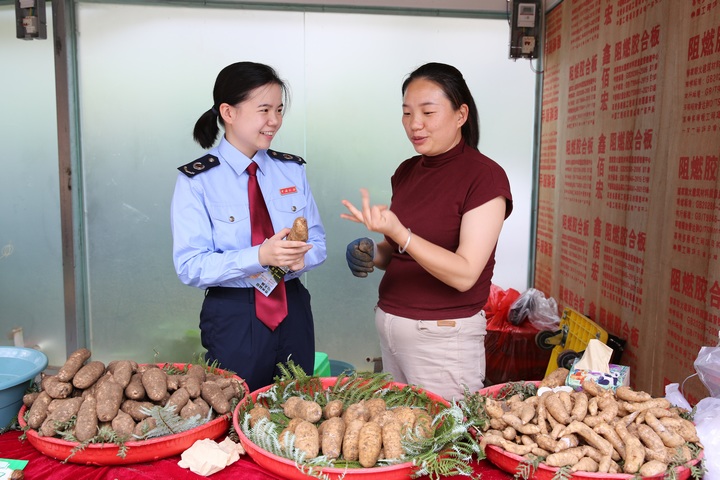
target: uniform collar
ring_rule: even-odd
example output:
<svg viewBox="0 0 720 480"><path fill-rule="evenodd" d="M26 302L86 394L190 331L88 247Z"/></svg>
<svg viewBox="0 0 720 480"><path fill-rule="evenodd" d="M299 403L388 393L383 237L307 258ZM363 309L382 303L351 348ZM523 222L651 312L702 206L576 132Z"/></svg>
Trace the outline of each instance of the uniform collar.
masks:
<svg viewBox="0 0 720 480"><path fill-rule="evenodd" d="M223 136L217 148L218 154L235 172L238 175L244 173L251 160L258 164L258 169L263 173L269 159L266 150L258 150L252 160L250 159L231 144Z"/></svg>

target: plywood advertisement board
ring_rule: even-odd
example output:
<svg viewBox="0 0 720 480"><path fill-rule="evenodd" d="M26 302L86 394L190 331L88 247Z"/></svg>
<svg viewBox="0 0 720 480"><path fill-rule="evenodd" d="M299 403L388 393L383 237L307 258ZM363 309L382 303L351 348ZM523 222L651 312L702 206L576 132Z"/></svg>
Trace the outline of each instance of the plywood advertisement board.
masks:
<svg viewBox="0 0 720 480"><path fill-rule="evenodd" d="M542 129L540 151L535 287L596 321L610 333L627 340L621 362L631 367L633 386L662 396L666 383L681 383L694 372L693 363L702 345L717 345L720 322L720 182L718 178L720 149L720 2L705 0L604 0L564 1L546 15L543 69ZM690 380L685 395L695 400L707 395L702 383Z"/></svg>

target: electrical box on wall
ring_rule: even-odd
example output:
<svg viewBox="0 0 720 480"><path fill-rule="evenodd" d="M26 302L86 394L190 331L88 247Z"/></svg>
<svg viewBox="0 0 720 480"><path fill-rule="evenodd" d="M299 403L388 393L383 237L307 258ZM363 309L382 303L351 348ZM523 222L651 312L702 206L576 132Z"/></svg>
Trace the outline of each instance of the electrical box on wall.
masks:
<svg viewBox="0 0 720 480"><path fill-rule="evenodd" d="M27 40L40 39L47 39L47 33L46 10L45 0L15 0L16 24L16 38Z"/></svg>
<svg viewBox="0 0 720 480"><path fill-rule="evenodd" d="M540 31L541 20L543 13L541 0L508 0L510 4L510 48L509 57L513 59L522 58L532 59L539 57Z"/></svg>

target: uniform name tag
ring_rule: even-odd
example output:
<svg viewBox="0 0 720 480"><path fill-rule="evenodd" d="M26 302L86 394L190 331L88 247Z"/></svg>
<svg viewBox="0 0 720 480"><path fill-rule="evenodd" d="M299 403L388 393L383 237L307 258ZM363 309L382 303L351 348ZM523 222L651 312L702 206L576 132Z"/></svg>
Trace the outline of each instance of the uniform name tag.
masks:
<svg viewBox="0 0 720 480"><path fill-rule="evenodd" d="M293 193L297 193L297 188L295 186L282 188L281 187L280 192L281 195L285 195Z"/></svg>

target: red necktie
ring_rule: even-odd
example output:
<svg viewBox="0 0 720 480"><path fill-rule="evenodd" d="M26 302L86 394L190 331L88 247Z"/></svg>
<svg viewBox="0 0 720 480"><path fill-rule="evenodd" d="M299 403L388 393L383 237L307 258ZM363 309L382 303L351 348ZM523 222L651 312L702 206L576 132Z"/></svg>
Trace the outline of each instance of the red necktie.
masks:
<svg viewBox="0 0 720 480"><path fill-rule="evenodd" d="M274 235L274 231L269 213L259 186L256 175L258 166L255 162L251 162L247 168L249 176L248 187L248 193L251 227L251 242L253 246L261 244L268 238ZM255 294L255 300L256 316L269 328L274 331L287 315L286 289L282 277L268 297L256 289Z"/></svg>

